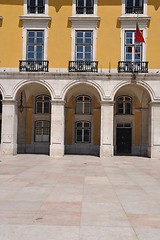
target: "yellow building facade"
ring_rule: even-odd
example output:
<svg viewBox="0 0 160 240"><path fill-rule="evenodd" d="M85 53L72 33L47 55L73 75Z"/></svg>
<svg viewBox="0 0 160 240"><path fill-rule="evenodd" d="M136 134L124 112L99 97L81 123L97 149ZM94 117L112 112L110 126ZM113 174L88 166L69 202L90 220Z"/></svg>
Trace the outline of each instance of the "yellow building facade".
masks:
<svg viewBox="0 0 160 240"><path fill-rule="evenodd" d="M160 156L160 90L160 70L159 49L160 29L158 25L160 18L160 4L155 0L68 0L61 1L55 0L19 0L14 3L10 0L0 1L0 75L1 109L1 154L34 153L48 154L52 156L62 156L66 154L89 154L103 157L126 154L154 157ZM137 40L138 30L144 41Z"/></svg>

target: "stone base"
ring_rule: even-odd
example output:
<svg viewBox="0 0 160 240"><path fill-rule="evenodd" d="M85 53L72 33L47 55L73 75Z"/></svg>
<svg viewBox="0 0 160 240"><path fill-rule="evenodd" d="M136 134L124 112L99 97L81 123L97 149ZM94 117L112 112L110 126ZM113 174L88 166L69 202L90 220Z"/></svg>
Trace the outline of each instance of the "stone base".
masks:
<svg viewBox="0 0 160 240"><path fill-rule="evenodd" d="M14 145L10 143L2 143L1 146L1 154L4 155L16 155L17 153L17 144L14 144Z"/></svg>
<svg viewBox="0 0 160 240"><path fill-rule="evenodd" d="M148 157L155 158L160 158L160 145L155 146L149 147L148 148Z"/></svg>
<svg viewBox="0 0 160 240"><path fill-rule="evenodd" d="M106 157L110 157L113 156L113 146L111 145L103 145L101 146L100 147L100 157L102 158Z"/></svg>
<svg viewBox="0 0 160 240"><path fill-rule="evenodd" d="M50 156L53 157L60 157L64 156L64 145L60 144L51 144L50 147Z"/></svg>

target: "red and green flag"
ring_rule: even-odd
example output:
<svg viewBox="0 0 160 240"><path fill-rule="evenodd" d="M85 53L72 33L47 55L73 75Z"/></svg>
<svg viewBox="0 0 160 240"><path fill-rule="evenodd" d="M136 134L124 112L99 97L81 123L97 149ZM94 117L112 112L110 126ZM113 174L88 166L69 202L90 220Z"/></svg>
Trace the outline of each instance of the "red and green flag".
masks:
<svg viewBox="0 0 160 240"><path fill-rule="evenodd" d="M136 25L136 37L135 41L138 42L145 42L144 38L143 37L142 33L139 28L138 23Z"/></svg>

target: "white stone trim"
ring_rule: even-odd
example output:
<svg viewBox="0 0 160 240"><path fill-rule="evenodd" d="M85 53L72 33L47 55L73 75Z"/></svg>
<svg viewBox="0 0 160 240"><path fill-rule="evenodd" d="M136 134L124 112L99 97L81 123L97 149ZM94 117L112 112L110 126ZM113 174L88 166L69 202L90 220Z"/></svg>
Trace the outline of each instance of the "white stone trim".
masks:
<svg viewBox="0 0 160 240"><path fill-rule="evenodd" d="M42 21L44 20L40 21L41 20L37 21L31 21L31 20L30 18L28 22L28 19L26 22L24 19L23 24L23 29L22 33L23 43L23 48L22 59L25 60L26 58L26 46L27 42L26 44L27 36L27 30L43 30L44 32L44 60L47 60L47 51L48 35L48 18L47 21Z"/></svg>
<svg viewBox="0 0 160 240"><path fill-rule="evenodd" d="M96 61L96 45L97 33L97 29L95 28L89 28L75 27L77 28L72 28L72 40L71 55L71 61L75 61L75 35L77 34L75 34L77 30L81 30L83 31L88 30L93 31L93 51L92 53L93 59L91 60Z"/></svg>
<svg viewBox="0 0 160 240"><path fill-rule="evenodd" d="M36 22L36 21L40 22L38 21L43 22L45 22L47 25L50 20L51 22L51 17L50 17L46 15L30 15L32 14L28 15L19 16L19 19L23 21L24 24L27 20L28 22L31 21L29 22L33 21Z"/></svg>
<svg viewBox="0 0 160 240"><path fill-rule="evenodd" d="M74 16L70 16L69 15L68 20L71 21L73 29L75 27L92 27L97 28L98 24L99 20L100 22L100 17L96 16L92 16L90 17L85 15L80 17Z"/></svg>
<svg viewBox="0 0 160 240"><path fill-rule="evenodd" d="M76 14L76 0L72 0L72 15L75 16L75 15L78 16L85 16L83 15L87 16L85 15L90 16L97 15L97 1L99 0L94 0L94 13L92 14Z"/></svg>
<svg viewBox="0 0 160 240"><path fill-rule="evenodd" d="M129 24L128 24L121 27L121 49L120 60L123 61L124 61L124 51L125 35L125 31L130 30L136 30L136 22L131 22L130 26ZM142 61L146 61L146 50L147 34L147 30L145 25L141 24L139 24L139 28L143 31L143 36L145 40L145 43L143 43L142 56Z"/></svg>
<svg viewBox="0 0 160 240"><path fill-rule="evenodd" d="M30 15L34 15L32 16L40 15L44 15L45 14L46 16L48 13L48 0L45 0L45 13L43 14L29 14L27 12L27 0L24 0L24 15L27 15L25 14Z"/></svg>

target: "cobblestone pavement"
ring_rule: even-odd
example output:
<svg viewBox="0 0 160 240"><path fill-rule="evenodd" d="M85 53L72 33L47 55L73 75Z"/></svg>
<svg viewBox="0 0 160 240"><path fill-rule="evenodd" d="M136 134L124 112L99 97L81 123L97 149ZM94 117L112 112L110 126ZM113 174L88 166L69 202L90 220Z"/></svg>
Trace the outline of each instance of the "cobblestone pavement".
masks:
<svg viewBox="0 0 160 240"><path fill-rule="evenodd" d="M123 156L101 159L97 157L89 156L81 156L69 155L62 158L53 158L43 155L19 155L15 156L0 156L0 240L160 240L160 160L139 157Z"/></svg>

